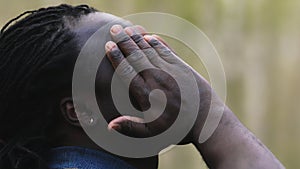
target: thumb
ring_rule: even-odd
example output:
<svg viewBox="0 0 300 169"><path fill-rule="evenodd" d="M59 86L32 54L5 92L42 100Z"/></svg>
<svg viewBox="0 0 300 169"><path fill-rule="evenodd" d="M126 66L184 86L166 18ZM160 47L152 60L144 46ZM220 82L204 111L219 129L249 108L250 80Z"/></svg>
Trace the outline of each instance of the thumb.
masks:
<svg viewBox="0 0 300 169"><path fill-rule="evenodd" d="M148 126L147 127L147 123L144 123L144 120L140 118L131 116L120 116L111 121L108 125L108 130L116 130L121 133L126 135L132 137L142 138L151 136L151 133Z"/></svg>

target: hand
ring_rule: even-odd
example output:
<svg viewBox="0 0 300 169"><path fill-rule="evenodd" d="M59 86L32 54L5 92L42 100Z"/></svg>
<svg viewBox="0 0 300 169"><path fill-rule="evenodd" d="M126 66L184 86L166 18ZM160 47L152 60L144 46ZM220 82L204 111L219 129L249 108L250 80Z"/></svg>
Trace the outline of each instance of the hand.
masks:
<svg viewBox="0 0 300 169"><path fill-rule="evenodd" d="M199 108L198 115L192 128L185 138L181 143L193 143L203 157L206 163L209 168L284 168L272 153L242 124L233 113L216 95L206 80L189 66L182 61L166 44L160 37L145 35L144 29L138 26L133 27L129 27L124 30L118 26L113 26L111 31L113 40L118 43L107 42L106 47L107 55L120 78L129 86L129 90L132 95L142 110L147 111L150 106L148 98L160 102L160 97L155 96L151 97L150 91L154 89L161 89L165 94L167 98L167 104L164 112L154 121L147 123L147 118L140 118L128 116L121 116L111 121L108 126L109 129L115 129L127 135L138 137L147 137L155 135L167 129L175 120L181 107L198 101L194 100L185 100L186 98L181 96L180 88L174 81L174 75L178 76L177 78L186 80L185 86L192 87L193 79L184 77L194 77L197 84L197 88L193 90L200 95ZM208 140L203 143L198 142L199 136L209 111L211 108L214 115L220 108L225 111L217 128ZM183 111L188 123L192 113L187 109ZM149 111L150 116L157 117L156 111ZM115 27L120 31L114 31ZM173 76L168 76L169 72Z"/></svg>
<svg viewBox="0 0 300 169"><path fill-rule="evenodd" d="M189 95L201 95L201 104L198 102L200 106L200 115L197 119L196 124L183 142L188 143L198 139L199 129L205 119L205 113L209 110L211 89L207 81L189 66L180 59L166 44L159 36L153 35L145 35L145 30L139 26L128 27L124 29L120 26L113 26L111 30L111 36L116 43L111 41L106 43L106 49L107 55L118 75L129 87L130 93L138 104L141 110L145 111L149 109L150 105L148 98L154 102L159 103L163 102L160 97L151 96L150 92L155 89L159 89L163 91L167 98L167 102L165 110L161 116L154 111L146 113L151 117L160 117L153 121L148 123L146 118L146 124L145 119L129 116L121 116L111 121L108 127L110 129L115 129L127 135L138 137L149 137L160 133L168 128L176 119L181 106L185 106L194 105L195 100L183 100L187 98L181 97L180 88L173 77L176 76L176 79L182 79L185 87L196 89ZM188 109L184 112L187 120L192 116Z"/></svg>

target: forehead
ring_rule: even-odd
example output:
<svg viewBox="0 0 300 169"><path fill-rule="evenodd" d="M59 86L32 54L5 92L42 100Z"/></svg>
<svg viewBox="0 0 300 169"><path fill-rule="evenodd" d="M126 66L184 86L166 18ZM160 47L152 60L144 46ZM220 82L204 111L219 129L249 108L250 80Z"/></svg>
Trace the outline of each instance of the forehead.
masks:
<svg viewBox="0 0 300 169"><path fill-rule="evenodd" d="M114 15L102 12L94 12L96 13L91 13L87 15L82 16L71 28L75 29L79 29L89 26L87 27L92 27L99 28L111 22L115 21L126 22L122 18L115 16Z"/></svg>
<svg viewBox="0 0 300 169"><path fill-rule="evenodd" d="M88 39L91 35L101 28L105 27L109 28L115 24L119 24L125 27L133 25L128 21L114 15L102 12L95 12L87 15L85 15L81 17L75 21L73 21L70 19L66 19L65 25L72 31L76 33L79 37L80 41L84 41Z"/></svg>
<svg viewBox="0 0 300 169"><path fill-rule="evenodd" d="M100 12L96 12L85 15L79 18L79 20L74 21L67 19L66 18L65 25L75 32L81 31L84 30L96 30L102 27L107 25L118 24L123 25L124 27L133 25L130 22L114 15L108 13Z"/></svg>

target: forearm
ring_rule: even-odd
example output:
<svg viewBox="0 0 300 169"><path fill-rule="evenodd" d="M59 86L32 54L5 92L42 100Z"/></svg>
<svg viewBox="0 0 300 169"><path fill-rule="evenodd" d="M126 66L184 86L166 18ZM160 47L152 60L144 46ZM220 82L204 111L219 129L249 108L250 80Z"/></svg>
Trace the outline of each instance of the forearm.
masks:
<svg viewBox="0 0 300 169"><path fill-rule="evenodd" d="M202 144L198 143L198 136L194 141L194 145L199 151L202 155L207 164L210 168L239 169L251 169L255 168L264 169L269 169L284 168L282 165L270 151L244 126L241 123L232 112L229 108L225 108L222 118L217 128L212 135L206 142Z"/></svg>
<svg viewBox="0 0 300 169"><path fill-rule="evenodd" d="M219 114L222 118L218 126L210 138L205 142L201 144L198 141L200 133L206 119L212 98L218 98L213 92L208 82L193 70L198 86L200 97L199 113L194 126L191 131L183 141L185 143L193 142L210 168L242 169L255 168L270 168L274 169L283 167L268 149L248 130L240 122L232 112L226 106L223 114ZM137 35L131 39L132 35L128 29L129 37L122 29L122 36L113 34L113 39L123 37L123 40L114 40L120 43L108 42L106 48L107 55L115 70L121 62L123 69L116 71L123 81L126 82L132 77L136 76L135 80L131 82L139 92L133 93L137 98L144 98L147 93L146 89L152 89L156 88L170 91L173 101L168 103L176 103L169 105L173 108L165 112L165 117L174 117L174 109L178 108L181 104L177 104L180 97L180 92L172 85L167 77L162 78L162 74L152 70L142 73L136 73L135 68L143 66L146 67L154 67L163 71L167 70L176 72L177 79L186 79L186 71L191 67L182 62L171 50L153 36L148 36ZM120 132L133 134L139 136L150 135L156 132L158 127L163 129L173 118L163 118L154 125L149 127L150 123L146 125L143 123L134 123L129 119L122 116L111 121L109 126L117 126ZM212 107L217 109L222 108L223 102L217 99L213 101ZM184 100L182 104L194 101L195 100ZM143 101L140 99L138 101L143 108ZM138 59L133 56L144 56ZM192 80L187 82L193 83ZM187 109L187 117L189 113Z"/></svg>

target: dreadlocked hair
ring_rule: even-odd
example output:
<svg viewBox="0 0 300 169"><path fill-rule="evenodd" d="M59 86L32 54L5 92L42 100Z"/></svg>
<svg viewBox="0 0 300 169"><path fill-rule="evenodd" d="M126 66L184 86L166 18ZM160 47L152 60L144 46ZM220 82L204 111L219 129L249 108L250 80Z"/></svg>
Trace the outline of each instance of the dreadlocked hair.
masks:
<svg viewBox="0 0 300 169"><path fill-rule="evenodd" d="M75 21L80 17L96 11L96 10L85 5L73 6L63 4L55 7L43 8L37 10L25 12L7 23L1 30L0 35L0 169L47 168L42 158L42 154L48 150L47 135L47 131L50 130L55 118L52 111L48 111L54 106L49 105L57 96L58 91L71 88L72 72L75 61L79 51L76 47L74 35L66 25L64 21L72 19Z"/></svg>

